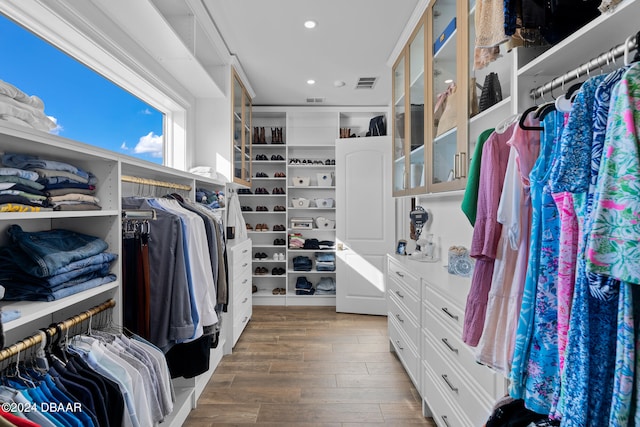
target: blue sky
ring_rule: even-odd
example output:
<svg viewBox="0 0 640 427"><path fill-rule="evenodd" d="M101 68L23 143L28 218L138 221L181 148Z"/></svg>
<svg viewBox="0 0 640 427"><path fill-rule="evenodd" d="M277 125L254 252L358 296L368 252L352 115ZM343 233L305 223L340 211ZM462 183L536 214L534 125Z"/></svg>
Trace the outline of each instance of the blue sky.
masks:
<svg viewBox="0 0 640 427"><path fill-rule="evenodd" d="M0 14L0 43L3 59L0 63L0 79L17 87L28 95L36 95L44 101L45 114L55 120L59 127L52 132L64 137L158 163L162 163L162 148L163 114L83 65L6 18Z"/></svg>

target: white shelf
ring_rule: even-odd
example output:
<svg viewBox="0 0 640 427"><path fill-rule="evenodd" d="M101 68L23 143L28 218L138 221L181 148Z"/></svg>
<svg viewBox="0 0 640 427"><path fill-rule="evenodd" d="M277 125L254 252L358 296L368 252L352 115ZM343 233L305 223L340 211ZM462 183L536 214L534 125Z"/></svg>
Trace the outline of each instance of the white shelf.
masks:
<svg viewBox="0 0 640 427"><path fill-rule="evenodd" d="M335 168L335 165L323 165L315 164L317 165L301 164L289 164L288 167L303 168L322 168L326 169L327 168Z"/></svg>
<svg viewBox="0 0 640 427"><path fill-rule="evenodd" d="M284 181L288 178L284 177L256 177L252 178L252 181Z"/></svg>
<svg viewBox="0 0 640 427"><path fill-rule="evenodd" d="M307 274L336 274L336 271L319 271L315 270L307 271L302 271L288 270L287 273L290 274L300 274L298 275Z"/></svg>
<svg viewBox="0 0 640 427"><path fill-rule="evenodd" d="M306 208L296 207L289 207L288 210L298 210L302 211L313 210L332 211L335 211L336 208L331 208L311 207Z"/></svg>
<svg viewBox="0 0 640 427"><path fill-rule="evenodd" d="M5 332L9 331L33 321L43 318L75 304L79 303L90 298L113 290L119 287L120 282L117 280L55 301L46 302L26 301L20 301L2 302L2 310L19 310L22 317L2 324Z"/></svg>
<svg viewBox="0 0 640 427"><path fill-rule="evenodd" d="M263 165L282 165L286 164L286 160L252 160L252 164L254 165L258 164Z"/></svg>
<svg viewBox="0 0 640 427"><path fill-rule="evenodd" d="M263 144L258 144L255 143L251 144L252 149L255 148L269 148L267 149L274 148L285 148L288 146L285 144L275 144L271 143Z"/></svg>
<svg viewBox="0 0 640 427"><path fill-rule="evenodd" d="M293 189L335 189L335 186L289 186L286 188Z"/></svg>
<svg viewBox="0 0 640 427"><path fill-rule="evenodd" d="M87 217L91 218L104 217L120 217L120 211L116 210L102 210L98 211L54 211L32 212L14 212L0 213L0 220L10 220L45 219L72 218L83 218Z"/></svg>

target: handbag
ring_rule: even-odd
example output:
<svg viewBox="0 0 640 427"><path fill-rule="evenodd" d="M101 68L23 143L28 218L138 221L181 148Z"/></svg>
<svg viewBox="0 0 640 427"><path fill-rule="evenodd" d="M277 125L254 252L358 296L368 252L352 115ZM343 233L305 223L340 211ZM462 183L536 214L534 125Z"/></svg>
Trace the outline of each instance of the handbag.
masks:
<svg viewBox="0 0 640 427"><path fill-rule="evenodd" d="M454 95L457 88L455 82L451 82L445 91L438 96L434 110L434 138L455 127L457 123L457 103Z"/></svg>
<svg viewBox="0 0 640 427"><path fill-rule="evenodd" d="M501 86L499 81L498 74L494 72L490 72L485 78L484 85L482 86L482 90L479 103L479 111L481 112L486 110L499 102L503 99L502 96Z"/></svg>
<svg viewBox="0 0 640 427"><path fill-rule="evenodd" d="M477 87L479 86L475 77L471 77L469 85L469 117L471 118L479 113L479 101L477 91Z"/></svg>

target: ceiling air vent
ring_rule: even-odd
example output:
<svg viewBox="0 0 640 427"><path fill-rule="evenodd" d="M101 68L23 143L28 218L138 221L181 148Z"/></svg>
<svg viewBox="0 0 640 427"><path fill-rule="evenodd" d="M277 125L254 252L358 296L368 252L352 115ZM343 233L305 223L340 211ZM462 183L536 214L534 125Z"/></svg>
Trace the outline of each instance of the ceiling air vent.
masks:
<svg viewBox="0 0 640 427"><path fill-rule="evenodd" d="M306 100L307 103L323 103L325 100L325 98L323 97L307 97Z"/></svg>
<svg viewBox="0 0 640 427"><path fill-rule="evenodd" d="M358 81L356 87L356 89L372 89L377 79L376 77L360 77Z"/></svg>

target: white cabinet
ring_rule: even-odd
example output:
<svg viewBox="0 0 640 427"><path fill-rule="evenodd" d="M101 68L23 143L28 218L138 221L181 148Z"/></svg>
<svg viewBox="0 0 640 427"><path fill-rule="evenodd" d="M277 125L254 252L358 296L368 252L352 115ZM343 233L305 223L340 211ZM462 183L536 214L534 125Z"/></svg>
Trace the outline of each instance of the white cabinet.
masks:
<svg viewBox="0 0 640 427"><path fill-rule="evenodd" d="M231 323L228 329L229 333L226 339L230 340L230 348L234 347L242 332L251 318L252 312L252 261L251 257L252 245L252 241L248 239L237 244L229 245L229 291L228 316Z"/></svg>
<svg viewBox="0 0 640 427"><path fill-rule="evenodd" d="M506 379L500 374L482 365L476 363L474 353L461 341L464 311L464 297L468 291L470 279L451 275L438 263L425 263L414 261L405 256L389 255L387 281L389 335L391 344L422 397L426 413L430 411L438 426L481 426L488 417L495 401L507 392Z"/></svg>

